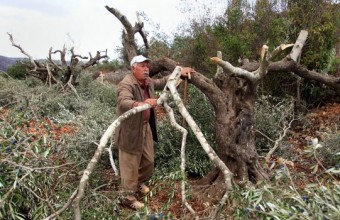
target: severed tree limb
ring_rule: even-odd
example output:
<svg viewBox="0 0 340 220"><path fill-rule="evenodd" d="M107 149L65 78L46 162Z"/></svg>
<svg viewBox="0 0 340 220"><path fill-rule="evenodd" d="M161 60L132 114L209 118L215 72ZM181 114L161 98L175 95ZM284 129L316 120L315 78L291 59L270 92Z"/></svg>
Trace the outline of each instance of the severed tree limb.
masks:
<svg viewBox="0 0 340 220"><path fill-rule="evenodd" d="M223 68L219 65L217 65L217 70L216 71L215 78L218 78L223 72ZM222 59L222 52L221 51L217 51L217 56L221 61Z"/></svg>
<svg viewBox="0 0 340 220"><path fill-rule="evenodd" d="M7 32L7 33L9 36L10 40L12 44L12 46L16 47L17 48L25 55L29 58L30 62L34 65L34 70L32 71L37 71L35 70L39 67L38 66L32 56L28 54L28 53L24 51L20 45L15 44L12 34L11 34Z"/></svg>
<svg viewBox="0 0 340 220"><path fill-rule="evenodd" d="M267 73L269 64L269 58L268 47L267 45L263 45L261 51L261 56L260 61L261 59L260 66L257 71L256 69L254 74L257 80L258 81L264 77Z"/></svg>
<svg viewBox="0 0 340 220"><path fill-rule="evenodd" d="M88 59L87 57L75 54L74 52L74 48L70 48L71 56L71 62L70 66L68 66L65 58L66 54L66 49L64 44L63 50L52 51L52 46L49 50L48 56L47 60L41 62L34 60L32 56L31 56L25 51L24 51L22 47L14 42L13 36L9 33L7 33L13 46L19 49L24 55L28 57L31 65L23 63L27 68L27 74L28 74L39 79L47 84L51 85L52 81L51 80L53 77L53 83L59 82L54 77L58 75L60 70L65 77L63 81L64 84L68 83L71 84L75 82L69 82L70 74L76 75L74 77L75 79L77 74L83 69L85 69L98 63L100 60L108 57L107 54L103 55L98 51L95 57L91 57L87 62L80 66L78 58L84 59ZM55 53L60 53L61 65L54 62L52 58L52 54L57 54ZM73 91L76 90L70 86Z"/></svg>
<svg viewBox="0 0 340 220"><path fill-rule="evenodd" d="M85 69L96 64L97 64L98 61L105 58L109 58L108 57L107 55L101 55L101 54L98 50L95 57L93 57L91 56L90 60L86 62L86 63L82 65L82 68Z"/></svg>
<svg viewBox="0 0 340 220"><path fill-rule="evenodd" d="M76 94L77 98L81 98L80 97L77 92L77 91L73 85L72 84L73 75L71 73L71 75L66 85L70 87L72 91Z"/></svg>
<svg viewBox="0 0 340 220"><path fill-rule="evenodd" d="M298 63L298 60L301 55L304 44L305 44L308 32L304 30L302 30L299 35L290 54L283 59L275 62L271 62L268 68L268 72L274 73L291 72L298 76L299 76L305 79L310 80L316 81L324 84L330 87L335 90L338 95L340 95L340 77L329 75L325 73L321 73L313 70L309 70ZM250 71L254 71L259 68L259 63L249 63L242 66L242 70L243 69ZM289 44L284 46L283 44L282 49L278 48L274 50L282 50L287 49L293 46ZM275 54L277 52L272 52Z"/></svg>
<svg viewBox="0 0 340 220"><path fill-rule="evenodd" d="M281 45L274 49L274 51L272 51L270 57L270 61L271 61L275 58L277 57L285 51L283 50L287 50L285 49L290 48L294 46L294 44L281 44Z"/></svg>
<svg viewBox="0 0 340 220"><path fill-rule="evenodd" d="M0 201L0 206L1 208L4 202L11 193L16 187L16 184L20 182L28 176L33 171L30 171L28 172L23 176L19 179L16 177L16 179L14 183L10 189L3 195L2 196L1 200Z"/></svg>
<svg viewBox="0 0 340 220"><path fill-rule="evenodd" d="M182 136L181 153L181 164L182 182L181 184L182 190L181 194L182 198L182 204L186 206L189 211L195 216L196 216L196 213L187 201L186 198L186 194L185 181L186 177L185 170L185 148L187 135L188 133L186 129L178 124L175 119L174 113L171 107L165 102L163 105L168 114L169 118L170 118L170 122L173 127L181 132L182 132Z"/></svg>
<svg viewBox="0 0 340 220"><path fill-rule="evenodd" d="M211 60L220 66L228 72L232 73L231 74L231 75L236 76L243 78L252 82L255 82L257 79L254 73L238 67L235 67L227 61L225 61L217 57L212 57Z"/></svg>
<svg viewBox="0 0 340 220"><path fill-rule="evenodd" d="M66 52L66 48L64 44L62 52L61 50L52 51L52 46L49 51L49 55L48 60L52 63L53 63L55 67L61 70L62 70L62 68L63 66L63 68L67 67L66 58L65 60ZM55 63L52 58L52 54L57 54L55 53L60 53L61 65L62 67L60 67L60 66Z"/></svg>
<svg viewBox="0 0 340 220"><path fill-rule="evenodd" d="M107 150L109 154L109 156L110 162L114 172L115 176L119 176L119 172L114 162L113 158L112 149L112 144L113 146L112 142Z"/></svg>
<svg viewBox="0 0 340 220"><path fill-rule="evenodd" d="M137 14L138 23L137 21L133 27L131 24L128 20L118 9L107 6L104 7L117 18L121 23L124 27L124 32L123 30L122 37L123 45L128 57L128 60L131 60L136 54L137 56L137 45L135 39L135 33L139 33L141 36L143 40L146 50L147 52L149 48L149 47L147 39L147 35L144 33L143 28L144 24L140 20L138 15Z"/></svg>
<svg viewBox="0 0 340 220"><path fill-rule="evenodd" d="M48 61L52 64L53 67L61 71L63 71L62 67L57 64L53 61L52 56L51 57L52 51L51 52L52 48L51 46L49 53Z"/></svg>
<svg viewBox="0 0 340 220"><path fill-rule="evenodd" d="M224 205L228 197L228 190L232 188L232 184L231 180L233 175L229 169L225 164L218 156L211 146L209 144L205 138L202 132L196 123L186 109L180 97L176 87L176 82L180 77L181 68L177 66L174 71L170 76L167 83L166 87L170 90L176 104L177 105L182 116L186 119L187 123L193 131L201 145L207 154L210 159L221 171L224 175L226 187L226 191L221 200L218 206L213 213L212 219L216 219L217 215Z"/></svg>
<svg viewBox="0 0 340 220"><path fill-rule="evenodd" d="M125 16L117 9L109 7L110 6L105 6L105 8L117 18L121 23L124 27L124 32L123 30L122 37L123 45L128 56L128 60L131 60L136 54L137 56L137 45L135 41L135 36L134 38L135 31L131 24Z"/></svg>
<svg viewBox="0 0 340 220"><path fill-rule="evenodd" d="M46 63L46 67L48 74L48 80L47 78L49 85L50 88L52 84L51 82L51 79L53 79L56 83L57 81L53 75L50 68L48 63Z"/></svg>
<svg viewBox="0 0 340 220"><path fill-rule="evenodd" d="M150 47L148 41L147 36L148 35L144 33L143 28L144 24L141 20L140 17L140 13L137 12L137 21L138 21L135 26L135 32L138 32L141 36L143 40L143 42L145 46L146 51L148 51Z"/></svg>
<svg viewBox="0 0 340 220"><path fill-rule="evenodd" d="M78 189L76 189L72 194L65 205L60 209L56 212L49 216L43 219L45 220L49 220L53 219L59 215L69 207L73 201L76 196L78 192Z"/></svg>
<svg viewBox="0 0 340 220"><path fill-rule="evenodd" d="M287 134L288 131L291 127L291 125L294 120L294 119L292 120L287 124L284 122L285 118L294 113L291 112L294 111L294 101L291 101L290 107L282 114L281 119L281 120L284 125L283 129L283 133L280 134L278 139L276 141L275 139L274 147L270 149L270 150L265 157L266 162L269 162L272 155L279 146L280 143Z"/></svg>
<svg viewBox="0 0 340 220"><path fill-rule="evenodd" d="M300 34L299 34L298 38L295 43L291 52L288 56L288 57L296 62L297 62L299 57L300 57L302 53L302 49L306 41L308 34L309 33L305 30L301 30Z"/></svg>
<svg viewBox="0 0 340 220"><path fill-rule="evenodd" d="M261 56L260 63L259 67L254 71L249 71L245 69L239 67L235 67L227 61L222 60L222 58L218 56L219 57L213 57L210 59L227 72L228 72L233 76L243 78L250 81L250 82L257 83L268 73L269 63L270 65L269 61L272 60L282 53L284 50L291 47L291 45L282 45L275 49L273 53L269 54L267 45L263 45L261 52ZM218 68L215 77L219 75L221 71Z"/></svg>

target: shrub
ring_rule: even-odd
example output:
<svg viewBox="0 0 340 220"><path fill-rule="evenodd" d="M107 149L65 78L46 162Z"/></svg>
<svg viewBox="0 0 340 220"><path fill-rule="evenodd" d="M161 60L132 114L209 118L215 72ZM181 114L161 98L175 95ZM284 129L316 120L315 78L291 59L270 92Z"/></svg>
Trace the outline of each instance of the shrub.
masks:
<svg viewBox="0 0 340 220"><path fill-rule="evenodd" d="M114 60L108 61L110 60L104 60L104 61L97 65L96 65L94 69L99 70L97 71L109 72L113 72L122 67L124 65L118 60Z"/></svg>
<svg viewBox="0 0 340 220"><path fill-rule="evenodd" d="M13 65L7 69L7 73L12 77L15 79L25 79L27 74L26 65L30 65L29 61L26 59L27 60L22 60L18 61Z"/></svg>

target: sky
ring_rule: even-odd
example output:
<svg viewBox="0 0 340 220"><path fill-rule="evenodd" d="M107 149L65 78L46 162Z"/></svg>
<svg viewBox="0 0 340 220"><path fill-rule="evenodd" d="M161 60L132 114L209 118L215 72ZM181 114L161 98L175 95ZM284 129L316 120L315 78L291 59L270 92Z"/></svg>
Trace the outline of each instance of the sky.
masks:
<svg viewBox="0 0 340 220"><path fill-rule="evenodd" d="M123 28L122 24L105 8L106 5L117 9L126 16L133 25L137 20L136 11L144 12L154 23L158 23L161 31L169 35L175 33L183 17L179 9L180 0L86 0L0 0L0 55L10 57L24 57L24 55L16 48L11 45L7 32L13 35L15 43L20 45L23 49L35 59L42 59L47 57L51 46L54 50L62 49L64 44L68 48L74 47L74 52L87 57L90 51L93 56L98 51L102 51L108 49L108 55L112 58L116 57L114 49L121 45L121 32ZM145 21L145 30L150 31L155 27L148 26Z"/></svg>

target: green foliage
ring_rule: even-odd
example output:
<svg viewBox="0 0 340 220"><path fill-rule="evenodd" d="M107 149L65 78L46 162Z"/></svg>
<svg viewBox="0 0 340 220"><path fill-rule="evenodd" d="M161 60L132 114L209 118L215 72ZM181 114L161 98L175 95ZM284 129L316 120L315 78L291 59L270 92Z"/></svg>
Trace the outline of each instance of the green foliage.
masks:
<svg viewBox="0 0 340 220"><path fill-rule="evenodd" d="M340 143L340 136L335 134L334 135L330 135L326 140L324 140L325 151L320 151L319 153L322 160L326 165L328 167L333 166L339 169L340 167L340 162L339 164L340 158L340 153L339 149Z"/></svg>
<svg viewBox="0 0 340 220"><path fill-rule="evenodd" d="M331 88L327 87L323 84L316 82L310 82L306 81L308 82L303 83L301 89L301 94L305 101L307 106L309 107L313 107L321 105L326 103L331 100L336 99L337 96L335 91Z"/></svg>
<svg viewBox="0 0 340 220"><path fill-rule="evenodd" d="M280 99L282 98L277 98L269 96L260 96L256 103L255 119L256 125L256 132L255 136L257 149L260 154L268 152L274 145L275 140L277 140L283 131L282 124L288 120L292 120L292 112L288 112L290 104L290 99L286 98Z"/></svg>
<svg viewBox="0 0 340 220"><path fill-rule="evenodd" d="M58 141L53 137L53 133L49 133L47 121L35 116L29 108L29 106L23 107L17 106L7 113L5 112L0 119L0 144L1 160L0 169L1 173L0 178L0 197L5 200L0 212L0 219L42 219L50 210L42 198L47 198L56 205L60 204L64 201L67 187L75 188L71 182L64 182L70 175L58 175L66 166L58 164L64 159L62 155L56 156L64 150L60 146ZM41 133L33 132L38 128L37 124L41 125L40 129ZM3 197L8 193L7 198Z"/></svg>
<svg viewBox="0 0 340 220"><path fill-rule="evenodd" d="M155 158L157 171L163 173L167 173L178 170L180 165L180 152L181 148L182 134L172 128L168 120L163 120L158 127L159 141L155 147ZM187 109L194 119L202 131L208 141L212 147L215 147L215 134L214 130L215 126L214 121L214 112L210 103L204 95L196 88L192 86L189 86L188 93L188 98ZM196 176L202 176L210 170L211 166L211 162L190 128L187 128L188 132L186 147L186 170L187 172ZM180 117L176 119L179 124L182 124L182 118ZM175 105L173 109L176 109Z"/></svg>
<svg viewBox="0 0 340 220"><path fill-rule="evenodd" d="M158 172L154 175L153 176L149 182L149 184L153 186L152 189L148 195L144 198L145 202L147 202L153 197L157 196L158 194L162 194L166 193L167 195L167 200L162 206L160 211L163 212L169 210L169 208L172 204L176 202L177 197L176 196L176 192L178 189L175 185L184 178L183 177L181 173L178 169L168 173L162 173Z"/></svg>
<svg viewBox="0 0 340 220"><path fill-rule="evenodd" d="M207 22L197 19L203 15L198 15L190 22L190 26L180 36L176 36L172 46L174 50L174 59L178 60L187 65L192 66L209 77L216 68L210 64L209 57L215 56L217 51L222 51L223 59L237 66L239 58L247 58L252 61L258 61L260 48L265 44L272 50L281 44L290 44L295 42L300 31L304 29L308 31L308 38L303 50L300 63L309 69L336 75L339 71L339 61L336 57L335 49L339 41L340 13L339 4L334 1L316 1L258 0L252 5L242 0L234 0L229 3L224 16L214 18L213 22ZM282 73L266 78L263 83L264 93L276 96L286 94L296 96L296 78L286 73ZM306 80L301 84L301 99L306 101L308 105L314 106L320 104L321 100L329 100L336 94L318 83L312 83Z"/></svg>
<svg viewBox="0 0 340 220"><path fill-rule="evenodd" d="M114 60L108 61L110 60L105 60L95 66L95 69L99 71L108 72L113 72L117 70L122 67L123 64L118 60Z"/></svg>
<svg viewBox="0 0 340 220"><path fill-rule="evenodd" d="M170 52L169 44L167 43L166 39L162 38L162 36L158 36L161 38L159 39L153 38L150 40L151 44L149 49L148 52L148 57L149 57L153 60L158 59L164 57L168 57Z"/></svg>
<svg viewBox="0 0 340 220"><path fill-rule="evenodd" d="M292 18L291 32L290 39L294 40L300 31L300 30L305 29L309 31L308 41L303 54L301 62L309 69L313 69L320 71L324 69L328 66L329 54L333 49L338 41L338 37L336 33L339 29L339 17L340 15L337 4L332 4L328 1L314 1L305 0L301 1L293 1L289 2L286 16Z"/></svg>
<svg viewBox="0 0 340 220"><path fill-rule="evenodd" d="M78 171L82 170L97 147L93 142L98 142L100 136L113 120L115 113L115 89L108 85L104 85L92 80L90 74L82 73L78 89L79 99L72 90L62 91L60 85L48 86L39 84L32 88L31 80L23 81L0 77L1 94L0 141L0 156L1 160L0 169L0 199L8 193L0 210L0 219L41 219L52 213L51 207L56 210L66 203L73 191L79 183ZM99 217L109 219L115 214L114 207L117 196L113 194L104 195L99 192L91 192L86 199L86 208L83 215L92 218ZM96 189L101 183L91 182ZM98 207L98 203L110 204L110 206L102 206ZM70 214L65 212L63 218L68 219ZM108 159L107 155L103 155L103 160ZM7 112L3 107L10 108ZM47 205L49 202L52 206ZM101 179L98 175L97 179Z"/></svg>
<svg viewBox="0 0 340 220"><path fill-rule="evenodd" d="M253 47L253 51L257 51L265 44L271 49L275 48L279 45L285 43L292 43L287 41L288 29L291 23L289 17L286 17L285 12L281 5L281 1L258 0L254 6L254 12L253 16L254 20L253 28L251 29L255 35L252 42Z"/></svg>
<svg viewBox="0 0 340 220"><path fill-rule="evenodd" d="M28 60L25 60L21 61L17 61L16 64L15 64L7 69L7 74L16 79L25 79L27 74L26 65L28 65L30 64Z"/></svg>
<svg viewBox="0 0 340 220"><path fill-rule="evenodd" d="M216 55L216 51L219 50L216 40L213 35L212 31L209 26L206 26L198 24L193 24L192 27L195 31L194 37L190 37L176 36L174 42L172 46L171 51L173 51L173 56L175 60L180 60L182 65L195 67L195 69L205 73L208 75L212 73L212 72L217 66L211 62L209 58Z"/></svg>
<svg viewBox="0 0 340 220"><path fill-rule="evenodd" d="M283 73L281 74L270 74L266 75L259 86L259 92L257 93L264 95L270 95L276 97L281 97L283 98L288 95L295 97L297 96L298 78L292 74Z"/></svg>
<svg viewBox="0 0 340 220"><path fill-rule="evenodd" d="M338 166L318 171L317 177L318 183L308 183L303 187L296 186L291 175L289 168L285 165L281 165L273 163L270 169L272 169L272 178L270 183L261 182L256 185L242 189L234 189L229 199L236 207L232 212L233 218L238 219L327 219L336 219L340 218L340 186L337 178L339 177L340 171ZM324 167L317 155L319 150L323 148L320 144L318 148L310 144L305 151L307 156L316 163L311 168L319 166ZM300 175L304 176L306 173L295 173L295 179ZM318 170L314 168L314 173Z"/></svg>
<svg viewBox="0 0 340 220"><path fill-rule="evenodd" d="M234 190L231 196L231 198L237 205L232 214L234 219L314 219L338 219L340 216L339 208L340 196L340 185L336 184L332 185L328 184L324 186L319 187L315 184L307 185L304 190L300 191L293 185L289 187L289 182L279 182L275 185L263 184L251 188ZM281 172L285 175L285 167Z"/></svg>

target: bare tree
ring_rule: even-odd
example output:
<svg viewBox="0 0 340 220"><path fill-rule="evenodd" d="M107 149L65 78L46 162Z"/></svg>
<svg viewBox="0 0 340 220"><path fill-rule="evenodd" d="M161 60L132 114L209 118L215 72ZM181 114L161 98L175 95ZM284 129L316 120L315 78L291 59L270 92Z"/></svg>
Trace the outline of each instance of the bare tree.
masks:
<svg viewBox="0 0 340 220"><path fill-rule="evenodd" d="M57 83L59 79L57 76L61 76L61 80L64 85L69 85L72 89L76 82L77 78L81 71L85 69L98 63L100 60L108 57L106 53L102 56L101 52L97 51L96 56L92 57L91 53L89 53L89 57L79 55L74 52L74 48L71 48L70 51L71 55L69 64L66 60L66 57L67 50L64 45L63 50L57 50L53 51L52 46L49 50L48 56L47 60L40 61L36 60L19 45L14 42L13 36L9 33L7 33L13 46L17 48L29 59L29 63L25 63L28 74L41 80L47 84ZM57 63L51 56L58 53L60 54L60 63ZM80 62L79 59L85 60L88 59L86 62Z"/></svg>
<svg viewBox="0 0 340 220"><path fill-rule="evenodd" d="M105 6L105 8L117 18L125 28L123 32L122 33L122 41L125 53L126 53L128 60L130 60L135 56L137 55L137 45L135 41L135 34L138 33L140 34L142 38L145 45L145 48L148 49L149 47L147 37L143 30L142 29L144 25L138 18L138 22L133 26L131 24L127 19L125 15L121 14L122 13L118 10L114 8L108 7L110 6ZM143 55L147 56L147 52Z"/></svg>

